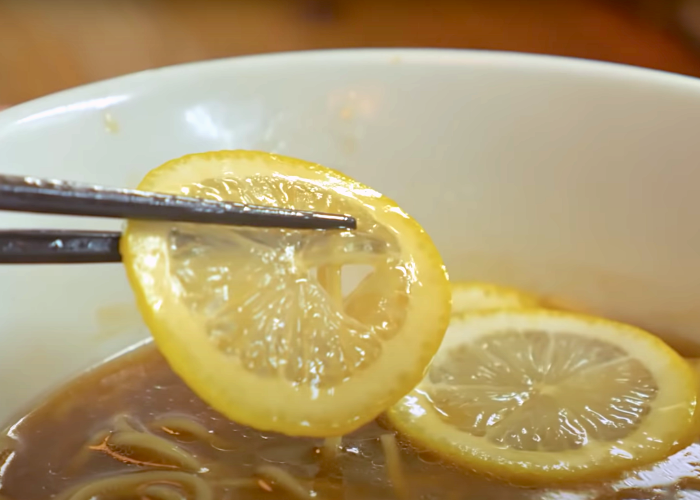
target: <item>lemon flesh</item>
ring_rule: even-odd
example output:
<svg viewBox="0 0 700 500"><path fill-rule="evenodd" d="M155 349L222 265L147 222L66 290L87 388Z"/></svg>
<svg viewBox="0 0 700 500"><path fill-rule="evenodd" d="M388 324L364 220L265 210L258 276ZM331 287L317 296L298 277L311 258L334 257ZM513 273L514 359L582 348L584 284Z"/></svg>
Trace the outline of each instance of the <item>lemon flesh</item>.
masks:
<svg viewBox="0 0 700 500"><path fill-rule="evenodd" d="M660 460L687 444L692 437L696 413L697 381L688 363L659 339L637 328L601 319L556 311L515 309L470 314L454 318L428 374L418 387L388 411L389 418L397 428L411 440L469 468L515 482L536 483L600 478L637 464Z"/></svg>
<svg viewBox="0 0 700 500"><path fill-rule="evenodd" d="M452 315L459 315L470 312L494 309L523 308L534 308L541 307L540 300L535 296L513 288L487 283L463 281L451 281L452 293Z"/></svg>
<svg viewBox="0 0 700 500"><path fill-rule="evenodd" d="M260 205L354 215L358 223L357 231L319 231L230 227L196 224L129 221L121 243L123 259L141 311L157 345L174 370L206 402L232 420L261 429L295 435L328 436L345 434L368 422L413 388L421 379L444 334L450 316L450 292L445 270L436 248L419 225L390 200L371 189L333 170L298 160L260 152L226 151L188 156L169 162L149 173L138 187L145 190Z"/></svg>

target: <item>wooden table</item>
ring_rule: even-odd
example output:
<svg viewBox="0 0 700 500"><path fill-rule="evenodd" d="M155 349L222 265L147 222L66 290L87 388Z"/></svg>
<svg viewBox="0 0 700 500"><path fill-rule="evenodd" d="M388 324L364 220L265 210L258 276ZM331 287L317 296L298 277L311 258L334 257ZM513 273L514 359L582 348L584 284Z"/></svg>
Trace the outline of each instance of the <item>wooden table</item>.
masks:
<svg viewBox="0 0 700 500"><path fill-rule="evenodd" d="M340 0L336 1L268 0L110 0L0 0L0 103L16 103L75 85L144 69L190 61L265 52L337 47L398 46L420 46L494 49L557 54L621 62L700 76L700 58L679 40L640 20L626 10L601 1L567 0L430 0Z"/></svg>

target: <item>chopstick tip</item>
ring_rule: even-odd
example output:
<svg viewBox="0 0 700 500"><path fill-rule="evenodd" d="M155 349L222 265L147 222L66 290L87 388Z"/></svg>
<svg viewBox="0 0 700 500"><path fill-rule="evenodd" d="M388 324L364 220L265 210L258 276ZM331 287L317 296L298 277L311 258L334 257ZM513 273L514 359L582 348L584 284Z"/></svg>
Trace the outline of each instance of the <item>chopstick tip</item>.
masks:
<svg viewBox="0 0 700 500"><path fill-rule="evenodd" d="M357 230L357 223L356 218L348 215L338 214L328 214L316 213L314 218L316 219L323 218L327 223L324 229L332 229L353 230Z"/></svg>
<svg viewBox="0 0 700 500"><path fill-rule="evenodd" d="M352 217L353 216L343 215L346 225L345 229L356 230L357 228L357 222L356 218Z"/></svg>

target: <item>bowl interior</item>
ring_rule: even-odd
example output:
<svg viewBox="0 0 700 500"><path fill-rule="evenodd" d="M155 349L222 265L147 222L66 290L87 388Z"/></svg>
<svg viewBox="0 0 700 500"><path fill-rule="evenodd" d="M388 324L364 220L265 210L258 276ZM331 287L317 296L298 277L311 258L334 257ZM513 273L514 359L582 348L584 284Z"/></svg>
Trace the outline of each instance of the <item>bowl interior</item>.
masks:
<svg viewBox="0 0 700 500"><path fill-rule="evenodd" d="M695 123L700 115L700 82L689 78L614 65L546 57L461 51L375 50L273 55L203 63L147 72L60 93L0 113L0 164L3 172L77 180L119 186L135 186L146 171L173 157L199 151L239 148L267 150L314 161L342 170L392 197L421 222L441 249L452 278L486 280L528 288L568 305L626 320L651 329L688 355L700 354L700 310L695 303L700 294L700 232L695 229L700 200L696 193L700 171L694 167L700 152ZM120 265L0 267L0 421L41 392L78 371L146 337ZM0 227L119 228L117 221L0 213Z"/></svg>

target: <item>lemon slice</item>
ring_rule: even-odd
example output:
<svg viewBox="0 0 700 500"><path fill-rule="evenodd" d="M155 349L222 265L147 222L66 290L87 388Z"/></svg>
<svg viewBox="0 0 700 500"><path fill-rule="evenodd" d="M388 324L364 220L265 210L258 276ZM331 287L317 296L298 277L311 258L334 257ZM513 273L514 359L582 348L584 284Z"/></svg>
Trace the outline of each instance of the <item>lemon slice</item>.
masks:
<svg viewBox="0 0 700 500"><path fill-rule="evenodd" d="M697 382L692 369L678 354L656 337L636 328L607 320L557 311L512 309L472 314L454 318L426 377L417 388L390 409L388 415L397 429L417 443L470 468L516 482L536 483L596 478L617 472L634 464L654 461L665 457L686 444L691 437L696 412Z"/></svg>
<svg viewBox="0 0 700 500"><path fill-rule="evenodd" d="M459 315L470 312L506 308L535 308L541 306L540 301L537 297L513 288L488 283L472 282L458 282L451 282L452 292L452 315Z"/></svg>
<svg viewBox="0 0 700 500"><path fill-rule="evenodd" d="M420 226L393 202L373 190L333 170L291 158L259 152L225 151L192 155L173 160L149 173L138 187L145 190L287 208L349 214L357 217L357 231L321 231L225 227L208 225L129 221L120 246L124 262L142 314L160 350L180 377L208 404L234 421L262 429L294 435L329 436L345 434L371 420L418 384L442 339L450 316L450 292L445 270L436 248Z"/></svg>

